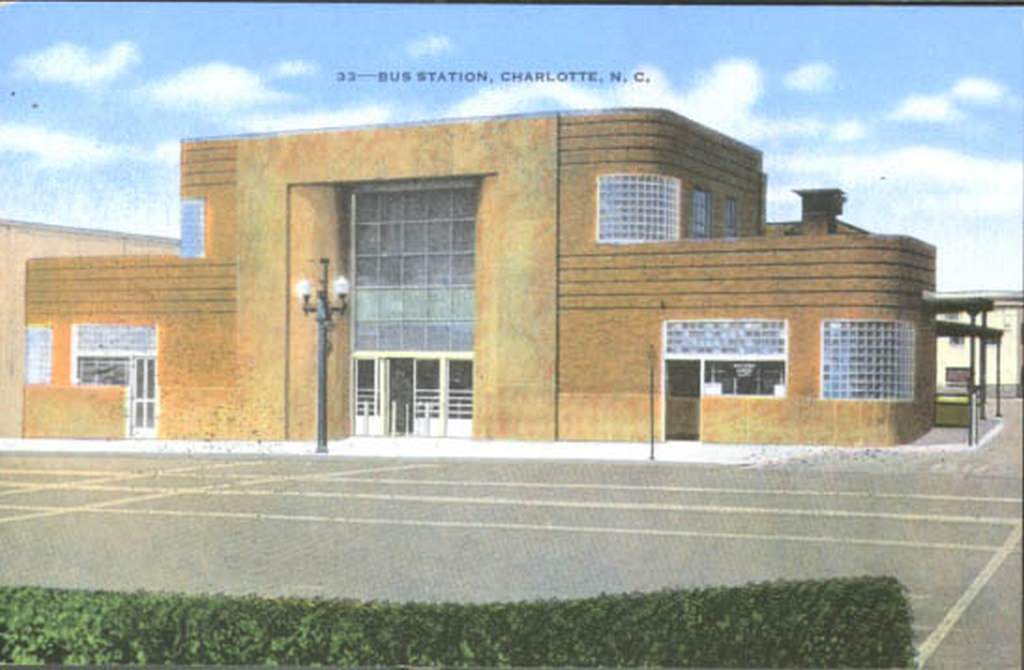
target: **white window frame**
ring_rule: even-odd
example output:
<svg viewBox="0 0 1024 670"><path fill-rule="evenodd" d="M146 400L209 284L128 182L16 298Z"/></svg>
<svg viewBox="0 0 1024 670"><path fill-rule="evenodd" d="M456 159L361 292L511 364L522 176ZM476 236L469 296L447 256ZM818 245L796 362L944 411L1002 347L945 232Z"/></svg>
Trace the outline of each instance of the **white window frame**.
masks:
<svg viewBox="0 0 1024 670"><path fill-rule="evenodd" d="M180 200L180 218L179 225L180 241L179 252L181 257L186 258L197 258L201 259L206 257L206 233L207 231L206 220L207 209L206 204L206 198L189 198ZM198 254L186 254L185 217L185 213L186 207L198 207L200 210L200 241Z"/></svg>
<svg viewBox="0 0 1024 670"><path fill-rule="evenodd" d="M875 402L898 403L912 403L916 401L916 357L917 335L916 325L911 321L896 319L870 318L832 318L821 320L819 328L819 399L838 402ZM826 325L833 322L850 323L876 323L880 322L905 325L909 327L911 335L910 342L910 362L909 366L910 384L910 396L897 398L867 398L829 397L825 396L825 379L824 368L826 360L825 351L825 333Z"/></svg>
<svg viewBox="0 0 1024 670"><path fill-rule="evenodd" d="M595 235L598 244L652 244L678 241L680 237L680 226L682 199L682 184L679 178L668 175L653 173L612 173L597 175L596 182L595 215ZM602 192L606 181L611 184L612 180L639 180L642 179L651 179L661 183L668 191L669 201L667 209L666 222L669 236L665 237L629 238L603 234L601 215Z"/></svg>
<svg viewBox="0 0 1024 670"><path fill-rule="evenodd" d="M73 386L118 387L122 385L82 384L78 372L78 358L128 358L131 367L131 359L135 357L156 356L159 346L159 330L155 324L110 324L85 323L81 324L73 324L71 330L71 380ZM154 345L152 350L144 351L132 349L107 349L100 351L86 349L82 350L79 343L79 330L81 326L120 327L148 327L154 329ZM123 386L127 388L130 384L130 378L131 370L129 370L129 383Z"/></svg>
<svg viewBox="0 0 1024 670"><path fill-rule="evenodd" d="M701 397L712 395L716 397L770 400L783 399L788 395L788 387L790 375L789 350L789 321L784 319L754 318L714 318L710 319L673 319L662 322L662 346L663 362L669 360L700 360L700 375ZM721 323L783 323L783 354L749 354L692 352L688 353L669 353L668 348L668 333L669 325L675 323L710 323L708 322ZM747 394L718 394L709 392L705 380L707 361L779 362L784 363L784 382L780 393L769 395ZM664 399L664 379L663 381L663 403Z"/></svg>
<svg viewBox="0 0 1024 670"><path fill-rule="evenodd" d="M25 330L24 347L25 345L24 370L24 379L26 385L47 385L52 384L53 370L53 330L52 325L46 324L29 324ZM45 347L47 360L45 380L31 380L30 377L31 364L30 366L32 352L29 334L32 331L45 331L47 334L47 339Z"/></svg>

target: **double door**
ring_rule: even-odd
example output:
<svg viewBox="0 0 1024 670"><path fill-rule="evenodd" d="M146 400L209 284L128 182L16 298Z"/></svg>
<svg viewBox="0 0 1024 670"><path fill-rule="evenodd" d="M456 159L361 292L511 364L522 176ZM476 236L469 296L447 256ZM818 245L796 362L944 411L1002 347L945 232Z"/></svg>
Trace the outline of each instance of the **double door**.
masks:
<svg viewBox="0 0 1024 670"><path fill-rule="evenodd" d="M451 360L439 358L388 357L372 359L356 359L355 364L355 393L354 432L359 435L413 436L469 436L471 432L472 408L472 362L467 360Z"/></svg>

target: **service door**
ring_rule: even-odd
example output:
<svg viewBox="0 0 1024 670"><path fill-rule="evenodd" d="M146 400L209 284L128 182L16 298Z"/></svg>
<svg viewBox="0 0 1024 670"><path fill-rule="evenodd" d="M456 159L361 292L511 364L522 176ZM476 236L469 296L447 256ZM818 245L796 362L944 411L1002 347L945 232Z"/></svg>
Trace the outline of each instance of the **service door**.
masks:
<svg viewBox="0 0 1024 670"><path fill-rule="evenodd" d="M130 435L134 438L155 438L156 404L157 395L156 382L156 359L152 356L140 356L132 358L132 370L130 388Z"/></svg>
<svg viewBox="0 0 1024 670"><path fill-rule="evenodd" d="M701 366L700 361L678 360L666 360L665 436L667 440L700 440L700 408Z"/></svg>

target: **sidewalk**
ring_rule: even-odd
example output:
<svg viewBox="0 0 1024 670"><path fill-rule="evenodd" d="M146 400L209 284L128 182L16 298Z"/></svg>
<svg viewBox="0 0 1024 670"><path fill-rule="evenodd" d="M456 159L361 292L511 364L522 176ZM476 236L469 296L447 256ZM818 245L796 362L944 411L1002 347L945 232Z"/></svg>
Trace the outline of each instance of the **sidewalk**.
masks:
<svg viewBox="0 0 1024 670"><path fill-rule="evenodd" d="M353 437L328 443L329 455L317 455L314 442L253 441L117 440L57 439L16 439L0 438L0 453L58 453L75 454L94 453L132 455L227 455L268 457L285 456L437 459L560 460L640 462L650 460L650 445L645 443L599 442L539 442L405 437L401 438ZM967 447L965 430L936 428L912 444L898 447L855 447L703 444L698 442L677 442L655 443L655 462L751 466L780 463L796 459L809 459L837 452L850 456L883 452L929 454L980 450L1003 429L1003 421L991 419L981 425L979 445Z"/></svg>

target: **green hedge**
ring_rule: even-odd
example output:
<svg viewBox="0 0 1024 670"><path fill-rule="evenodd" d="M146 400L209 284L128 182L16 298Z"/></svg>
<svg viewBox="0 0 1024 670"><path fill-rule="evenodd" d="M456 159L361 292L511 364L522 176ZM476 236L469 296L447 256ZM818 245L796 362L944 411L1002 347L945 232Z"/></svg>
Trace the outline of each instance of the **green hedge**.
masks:
<svg viewBox="0 0 1024 670"><path fill-rule="evenodd" d="M889 577L860 577L817 581L774 582L737 587L599 596L585 599L488 604L426 604L163 594L72 591L25 587L0 587L0 663L326 664L344 666L603 666L748 667L906 667L912 664L911 615L902 584Z"/></svg>

